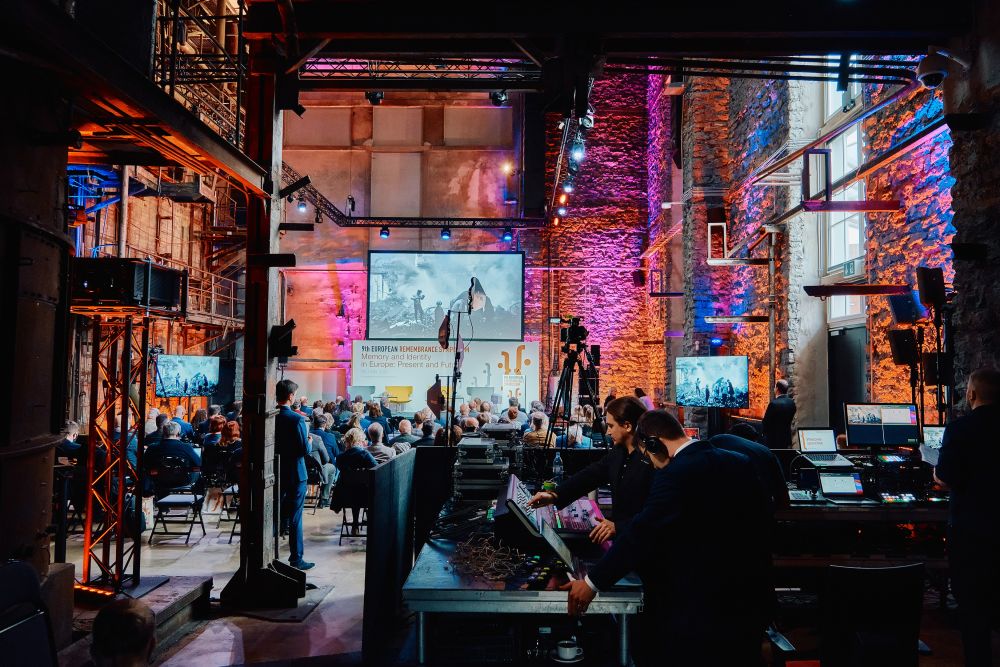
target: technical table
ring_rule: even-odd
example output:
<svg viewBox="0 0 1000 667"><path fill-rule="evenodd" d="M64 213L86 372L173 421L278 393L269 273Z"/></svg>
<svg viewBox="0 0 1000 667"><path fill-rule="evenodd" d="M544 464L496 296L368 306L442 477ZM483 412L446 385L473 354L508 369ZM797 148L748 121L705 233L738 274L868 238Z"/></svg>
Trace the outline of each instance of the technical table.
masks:
<svg viewBox="0 0 1000 667"><path fill-rule="evenodd" d="M454 540L436 539L428 542L422 549L402 590L403 599L410 609L417 614L417 651L420 664L425 664L425 618L427 613L544 614L567 614L567 592L558 590L506 590L503 583L457 573L450 560L457 544ZM628 664L628 617L639 612L642 605L642 587L636 583L600 593L590 605L587 615L604 614L619 616L619 663L624 666Z"/></svg>

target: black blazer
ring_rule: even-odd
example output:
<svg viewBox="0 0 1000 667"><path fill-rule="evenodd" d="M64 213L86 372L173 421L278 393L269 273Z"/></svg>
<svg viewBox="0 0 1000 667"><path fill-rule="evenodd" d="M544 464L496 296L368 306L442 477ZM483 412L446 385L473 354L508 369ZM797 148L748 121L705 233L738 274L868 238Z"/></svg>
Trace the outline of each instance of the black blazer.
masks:
<svg viewBox="0 0 1000 667"><path fill-rule="evenodd" d="M666 654L673 654L673 647L704 641L717 644L720 628L731 634L743 630L759 638L769 614L770 551L761 536L768 528L767 498L746 455L717 449L705 440L688 445L664 468L656 471L650 494L641 512L628 524L618 528L620 534L602 560L589 569L588 576L599 590L605 590L634 569L643 578L645 607L658 618L657 626L670 636L662 645Z"/></svg>
<svg viewBox="0 0 1000 667"><path fill-rule="evenodd" d="M719 434L710 439L711 444L717 448L740 453L748 457L756 472L759 480L770 496L772 509L780 509L787 508L790 503L788 489L780 463L775 455L769 448L756 442L730 434Z"/></svg>
<svg viewBox="0 0 1000 667"><path fill-rule="evenodd" d="M1000 496L997 492L996 474L1000 466L1000 403L979 407L966 416L951 422L945 429L935 473L950 488L950 514L949 521L954 537L989 542L995 545L1000 543Z"/></svg>
<svg viewBox="0 0 1000 667"><path fill-rule="evenodd" d="M614 446L604 457L588 466L557 486L556 492L558 497L557 506L560 510L602 485L611 485L613 513L612 518L616 526L616 532L620 531L620 525L631 520L643 507L651 487L654 469L647 459L636 449L630 456L624 446Z"/></svg>
<svg viewBox="0 0 1000 667"><path fill-rule="evenodd" d="M762 422L762 429L767 446L772 449L792 449L791 426L796 410L795 402L785 394L774 398L767 407Z"/></svg>

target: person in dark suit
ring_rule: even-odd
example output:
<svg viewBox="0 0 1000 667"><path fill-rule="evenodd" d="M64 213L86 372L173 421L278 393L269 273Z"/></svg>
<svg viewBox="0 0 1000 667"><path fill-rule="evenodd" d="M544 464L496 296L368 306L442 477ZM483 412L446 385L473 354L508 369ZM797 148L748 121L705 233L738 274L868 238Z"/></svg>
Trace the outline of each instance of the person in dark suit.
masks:
<svg viewBox="0 0 1000 667"><path fill-rule="evenodd" d="M796 410L796 406L793 400L788 396L789 384L786 380L780 379L775 384L775 396L767 407L762 422L762 428L767 446L772 449L792 449L791 426Z"/></svg>
<svg viewBox="0 0 1000 667"><path fill-rule="evenodd" d="M991 627L997 628L1000 605L1000 495L996 491L996 471L1000 463L1000 370L981 369L971 373L965 397L972 412L946 425L934 477L950 490L948 549L953 589L958 603L966 665L970 667L992 666Z"/></svg>
<svg viewBox="0 0 1000 667"><path fill-rule="evenodd" d="M434 434L436 429L433 421L427 420L422 423L421 428L422 437L412 443L411 447L434 446Z"/></svg>
<svg viewBox="0 0 1000 667"><path fill-rule="evenodd" d="M571 616L585 612L593 598L634 569L643 579L645 611L640 616L636 659L639 664L668 664L672 667L726 667L759 665L761 644L769 613L770 550L760 536L768 526L766 495L747 456L688 438L676 418L664 410L646 411L639 423L643 448L656 470L652 488L642 509L621 531L605 556L589 570L587 577L562 586L569 591L568 605Z"/></svg>
<svg viewBox="0 0 1000 667"><path fill-rule="evenodd" d="M159 466L163 458L167 456L182 459L190 468L200 468L202 464L201 457L189 443L180 440L182 432L179 424L172 420L162 426L162 438L159 443L148 447L143 457L143 465L146 471ZM192 470L188 477L188 485L196 485L200 480L201 474L200 470ZM152 483L150 478L147 474L146 478L148 482Z"/></svg>
<svg viewBox="0 0 1000 667"><path fill-rule="evenodd" d="M616 537L619 525L630 521L642 508L646 500L652 481L653 469L648 460L639 449L636 437L636 431L640 418L647 411L644 405L637 397L629 396L613 400L607 407L607 434L616 443L607 454L557 486L556 491L543 491L535 494L529 501L530 506L540 507L552 504L561 509L600 486L610 485L612 493L613 520L604 520L590 532L590 539L597 544Z"/></svg>
<svg viewBox="0 0 1000 667"><path fill-rule="evenodd" d="M333 420L332 416L322 412L318 413L314 411L312 419L312 427L310 430L310 434L318 436L323 442L331 459L334 463L341 450L339 443L338 433L326 430L331 425Z"/></svg>
<svg viewBox="0 0 1000 667"><path fill-rule="evenodd" d="M769 448L754 441L736 435L731 432L727 434L720 434L710 438L711 444L717 448L729 451L733 451L747 456L754 468L759 480L768 494L773 510L788 508L790 503L788 489L779 460Z"/></svg>
<svg viewBox="0 0 1000 667"><path fill-rule="evenodd" d="M192 425L184 419L187 410L181 405L177 405L174 412L175 415L172 420L180 425L181 429L181 437L190 440L194 438L194 429Z"/></svg>
<svg viewBox="0 0 1000 667"><path fill-rule="evenodd" d="M280 461L280 477L282 504L282 513L288 520L290 556L289 561L291 566L301 570L307 570L314 567L314 563L303 560L304 547L302 529L302 519L308 479L305 462L305 458L311 451L308 429L305 418L290 408L299 385L290 380L280 380L276 386L276 400L279 407L279 412L275 420L275 445Z"/></svg>

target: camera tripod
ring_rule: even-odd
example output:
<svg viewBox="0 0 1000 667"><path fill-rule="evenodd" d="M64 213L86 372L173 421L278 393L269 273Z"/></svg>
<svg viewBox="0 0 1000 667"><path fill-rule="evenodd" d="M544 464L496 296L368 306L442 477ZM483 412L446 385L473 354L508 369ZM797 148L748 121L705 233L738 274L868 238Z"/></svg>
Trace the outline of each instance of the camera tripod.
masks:
<svg viewBox="0 0 1000 667"><path fill-rule="evenodd" d="M562 348L566 355L563 364L555 395L544 442L548 443L552 437L556 420L560 418L568 423L571 415L571 407L574 383L574 375L577 370L586 383L588 392L594 402L596 420L593 426L594 433L600 433L606 447L605 424L603 416L597 408L598 395L596 387L593 383L592 379L584 367L581 351L592 368L596 367L590 353L585 344L581 343L568 343Z"/></svg>

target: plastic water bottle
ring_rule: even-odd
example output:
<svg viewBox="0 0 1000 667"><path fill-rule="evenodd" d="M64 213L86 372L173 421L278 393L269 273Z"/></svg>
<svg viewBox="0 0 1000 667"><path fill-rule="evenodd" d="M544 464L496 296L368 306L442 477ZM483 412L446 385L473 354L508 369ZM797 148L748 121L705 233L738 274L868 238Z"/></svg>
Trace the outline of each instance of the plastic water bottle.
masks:
<svg viewBox="0 0 1000 667"><path fill-rule="evenodd" d="M557 451L552 466L553 479L557 482L561 482L563 478L563 474L564 470L563 466L563 462L561 458L561 454Z"/></svg>

